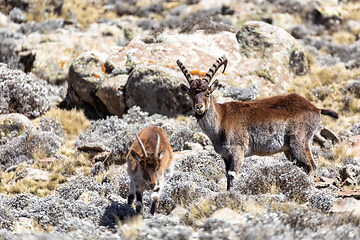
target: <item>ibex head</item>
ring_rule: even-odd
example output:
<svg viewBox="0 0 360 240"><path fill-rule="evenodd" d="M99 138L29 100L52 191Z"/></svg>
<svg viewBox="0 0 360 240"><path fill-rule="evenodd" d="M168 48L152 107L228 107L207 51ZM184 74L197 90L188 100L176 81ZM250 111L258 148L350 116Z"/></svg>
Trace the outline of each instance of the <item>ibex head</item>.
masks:
<svg viewBox="0 0 360 240"><path fill-rule="evenodd" d="M156 151L152 154L148 154L145 149L144 145L140 138L137 135L136 137L140 145L141 150L142 154L141 158L140 155L135 151L133 150L132 149L130 153L133 158L137 161L138 161L144 182L147 183L150 189L155 189L155 188L158 184L158 174L162 174L159 171L161 164L161 159L163 156L165 152L165 148L160 152L159 153L160 143L160 137L157 133L157 140L155 150Z"/></svg>
<svg viewBox="0 0 360 240"><path fill-rule="evenodd" d="M212 92L217 89L218 85L218 81L217 79L213 81L211 80L219 68L224 64L224 68L223 72L225 71L227 63L227 59L224 55L217 60L202 79L193 79L190 73L178 59L177 63L187 80L190 86L190 88L183 84L180 85L182 90L189 95L193 102L193 108L195 112L199 115L204 114L209 107L210 101L210 97Z"/></svg>

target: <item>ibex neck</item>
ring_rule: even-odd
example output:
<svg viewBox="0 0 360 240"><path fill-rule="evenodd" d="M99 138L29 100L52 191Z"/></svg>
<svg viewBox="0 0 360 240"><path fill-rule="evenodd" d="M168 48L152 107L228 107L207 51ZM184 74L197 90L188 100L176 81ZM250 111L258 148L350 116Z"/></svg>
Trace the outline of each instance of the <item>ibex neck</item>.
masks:
<svg viewBox="0 0 360 240"><path fill-rule="evenodd" d="M218 134L220 130L221 114L221 109L219 104L211 97L211 102L209 107L204 114L200 116L196 116L199 124L201 128L210 139L213 143L218 139Z"/></svg>

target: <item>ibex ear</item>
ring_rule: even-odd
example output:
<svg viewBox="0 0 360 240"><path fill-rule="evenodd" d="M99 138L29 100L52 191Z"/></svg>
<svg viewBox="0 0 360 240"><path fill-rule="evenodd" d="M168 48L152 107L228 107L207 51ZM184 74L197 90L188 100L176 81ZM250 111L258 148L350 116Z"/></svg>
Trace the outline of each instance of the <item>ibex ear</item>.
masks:
<svg viewBox="0 0 360 240"><path fill-rule="evenodd" d="M160 160L163 156L165 152L166 148L164 146L164 149L160 152L159 157Z"/></svg>
<svg viewBox="0 0 360 240"><path fill-rule="evenodd" d="M214 80L210 87L210 91L211 93L217 89L218 87L218 80L216 80L218 79Z"/></svg>
<svg viewBox="0 0 360 240"><path fill-rule="evenodd" d="M140 162L140 156L133 150L131 150L130 154L133 158L139 162Z"/></svg>
<svg viewBox="0 0 360 240"><path fill-rule="evenodd" d="M188 93L189 92L189 88L185 85L181 83L180 85L181 89L183 92Z"/></svg>

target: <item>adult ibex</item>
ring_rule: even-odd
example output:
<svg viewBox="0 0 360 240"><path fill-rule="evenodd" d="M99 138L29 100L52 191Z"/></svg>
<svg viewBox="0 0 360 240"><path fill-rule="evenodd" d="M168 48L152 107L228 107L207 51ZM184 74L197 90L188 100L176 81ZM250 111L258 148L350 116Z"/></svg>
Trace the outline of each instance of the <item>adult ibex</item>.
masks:
<svg viewBox="0 0 360 240"><path fill-rule="evenodd" d="M128 196L128 204L131 205L136 195L136 214L140 213L142 209L142 200L143 192L147 190L152 190L150 212L152 215L157 212L158 200L164 187L165 181L165 173L171 177L173 170L173 150L168 139L166 132L162 128L154 127L149 127L144 129L136 136L137 140L132 145L126 158L128 167L127 171L131 179L130 186L130 192Z"/></svg>
<svg viewBox="0 0 360 240"><path fill-rule="evenodd" d="M211 94L218 86L218 80L211 81L214 75L219 68L224 65L224 73L227 63L226 57L221 57L213 65L202 79L193 79L190 73L178 59L177 64L185 76L190 86L189 87L181 83L181 89L189 95L192 100L196 118L201 128L207 135L213 143L216 152L220 154L224 159L226 168L227 186L228 191L233 186L233 179L238 172L244 158L253 155L271 155L280 152L284 152L287 158L303 168L306 173L313 177L316 166L310 148L310 142L320 124L321 113L336 119L338 118L338 114L332 110L320 109L316 107L306 99L296 93L292 93L284 96L277 96L249 102L241 102L233 101L220 104L215 101Z"/></svg>

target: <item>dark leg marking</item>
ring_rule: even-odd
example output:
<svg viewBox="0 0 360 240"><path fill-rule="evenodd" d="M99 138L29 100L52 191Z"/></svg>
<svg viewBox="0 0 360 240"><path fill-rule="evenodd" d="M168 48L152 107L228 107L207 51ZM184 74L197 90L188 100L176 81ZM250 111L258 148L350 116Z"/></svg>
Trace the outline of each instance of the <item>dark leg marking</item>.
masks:
<svg viewBox="0 0 360 240"><path fill-rule="evenodd" d="M132 204L135 197L136 196L132 193L128 195L128 204L131 205Z"/></svg>
<svg viewBox="0 0 360 240"><path fill-rule="evenodd" d="M141 211L142 206L142 194L136 191L136 199L137 201L136 206L136 212L138 215ZM141 205L138 205L137 203L140 202L141 204Z"/></svg>
<svg viewBox="0 0 360 240"><path fill-rule="evenodd" d="M233 176L234 170L234 162L232 157L230 157L227 159L224 158L224 159L226 167L227 186L227 190L229 190L233 187L233 183L234 175Z"/></svg>

